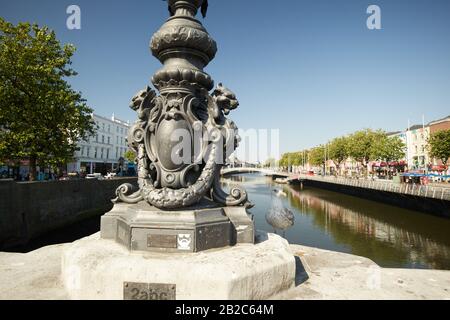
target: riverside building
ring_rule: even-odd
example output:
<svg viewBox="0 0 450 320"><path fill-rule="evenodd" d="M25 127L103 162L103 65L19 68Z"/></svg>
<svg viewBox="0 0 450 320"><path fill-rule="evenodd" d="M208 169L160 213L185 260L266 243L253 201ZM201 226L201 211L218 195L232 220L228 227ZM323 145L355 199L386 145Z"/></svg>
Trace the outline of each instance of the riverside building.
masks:
<svg viewBox="0 0 450 320"><path fill-rule="evenodd" d="M79 149L74 156L74 161L67 166L68 172L87 173L85 174L96 173L107 174L107 172L115 172L121 169L125 170L126 162L124 155L128 149L127 140L128 131L130 127L129 121L124 121L116 118L113 113L112 118L108 118L94 114L93 117L98 127L97 133L86 141L79 141Z"/></svg>
<svg viewBox="0 0 450 320"><path fill-rule="evenodd" d="M430 159L428 151L428 141L430 134L430 125L414 125L406 130L407 160L409 169L416 170L426 170L430 163Z"/></svg>
<svg viewBox="0 0 450 320"><path fill-rule="evenodd" d="M429 123L430 131L431 135L436 133L440 131L443 131L450 130L450 115L445 118L433 121ZM431 160L433 167L433 169L438 170L444 170L445 168L442 163L441 159L437 159L433 158ZM447 165L450 164L450 161L447 161Z"/></svg>

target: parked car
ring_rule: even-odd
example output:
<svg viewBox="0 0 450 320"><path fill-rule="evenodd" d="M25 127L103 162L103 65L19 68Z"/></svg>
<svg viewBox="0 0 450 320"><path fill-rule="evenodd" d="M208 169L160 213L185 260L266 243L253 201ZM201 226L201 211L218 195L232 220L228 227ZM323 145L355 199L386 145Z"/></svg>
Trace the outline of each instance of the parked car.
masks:
<svg viewBox="0 0 450 320"><path fill-rule="evenodd" d="M86 177L86 179L93 179L104 180L104 177L99 173L95 173L91 174L88 174Z"/></svg>

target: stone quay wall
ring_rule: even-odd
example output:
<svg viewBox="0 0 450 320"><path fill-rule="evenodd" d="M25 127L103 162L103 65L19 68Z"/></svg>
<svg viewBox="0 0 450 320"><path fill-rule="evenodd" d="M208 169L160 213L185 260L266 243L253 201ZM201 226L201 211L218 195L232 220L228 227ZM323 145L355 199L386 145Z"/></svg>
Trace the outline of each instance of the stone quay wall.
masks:
<svg viewBox="0 0 450 320"><path fill-rule="evenodd" d="M32 239L53 230L71 225L76 222L89 218L102 215L112 209L113 205L111 201L115 196L115 191L118 186L125 183L137 184L137 178L119 178L108 180L86 179L62 181L40 182L28 182L20 183L10 180L0 180L0 250L26 244Z"/></svg>
<svg viewBox="0 0 450 320"><path fill-rule="evenodd" d="M362 198L369 200L385 203L407 209L414 210L446 218L450 218L450 201L443 197L442 199L426 197L413 194L400 193L393 190L381 190L362 187L358 186L341 184L330 181L306 178L300 182L305 186L309 186L324 189Z"/></svg>

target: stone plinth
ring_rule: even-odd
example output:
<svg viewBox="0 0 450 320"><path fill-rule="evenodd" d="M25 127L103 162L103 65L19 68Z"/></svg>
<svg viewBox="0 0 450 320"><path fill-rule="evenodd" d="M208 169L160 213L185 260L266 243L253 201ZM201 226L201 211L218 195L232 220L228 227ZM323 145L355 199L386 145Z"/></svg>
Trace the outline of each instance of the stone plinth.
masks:
<svg viewBox="0 0 450 320"><path fill-rule="evenodd" d="M210 249L225 247L239 243L254 243L254 229L253 218L244 207L221 207L214 203L205 200L197 206L180 210L163 211L154 207L143 201L137 204L116 203L112 210L103 216L101 220L101 238L106 239L112 239L124 246L131 251L183 252L197 252Z"/></svg>
<svg viewBox="0 0 450 320"><path fill-rule="evenodd" d="M193 300L220 299L264 299L295 285L295 259L291 252L287 241L274 234L258 233L256 244L242 244L217 250L210 250L197 253L131 252L113 240L101 239L98 234L75 242L63 251L62 264L62 278L70 299L85 299L89 300L106 299L121 300L127 298L163 299L171 298ZM131 292L126 288L130 284L144 290L141 292ZM157 294L158 289L166 286L171 293ZM141 293L150 288L150 295Z"/></svg>

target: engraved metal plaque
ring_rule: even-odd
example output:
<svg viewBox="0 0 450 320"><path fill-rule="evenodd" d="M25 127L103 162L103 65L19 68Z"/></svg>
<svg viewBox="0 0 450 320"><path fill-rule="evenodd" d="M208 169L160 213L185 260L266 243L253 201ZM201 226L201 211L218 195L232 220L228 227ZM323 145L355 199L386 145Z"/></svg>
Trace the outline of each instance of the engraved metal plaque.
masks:
<svg viewBox="0 0 450 320"><path fill-rule="evenodd" d="M147 246L153 248L177 248L177 235L163 234L149 234L147 240Z"/></svg>
<svg viewBox="0 0 450 320"><path fill-rule="evenodd" d="M176 284L156 284L144 283L124 282L124 300L176 300Z"/></svg>

